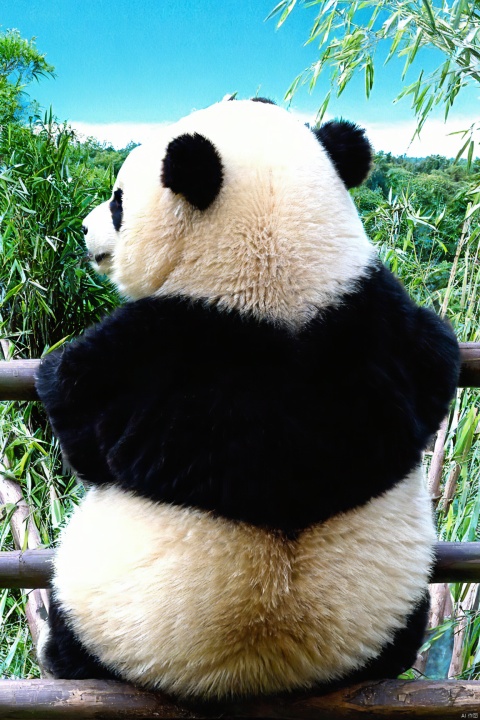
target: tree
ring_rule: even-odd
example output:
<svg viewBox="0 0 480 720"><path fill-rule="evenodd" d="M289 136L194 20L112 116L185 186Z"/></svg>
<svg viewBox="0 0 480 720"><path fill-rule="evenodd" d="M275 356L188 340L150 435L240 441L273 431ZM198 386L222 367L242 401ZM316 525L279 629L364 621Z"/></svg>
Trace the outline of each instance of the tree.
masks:
<svg viewBox="0 0 480 720"><path fill-rule="evenodd" d="M18 30L12 29L0 34L0 126L19 118L24 108L24 88L33 80L38 80L42 77L54 76L54 67L46 62L44 54L40 54L35 45L35 38L28 40L22 38Z"/></svg>

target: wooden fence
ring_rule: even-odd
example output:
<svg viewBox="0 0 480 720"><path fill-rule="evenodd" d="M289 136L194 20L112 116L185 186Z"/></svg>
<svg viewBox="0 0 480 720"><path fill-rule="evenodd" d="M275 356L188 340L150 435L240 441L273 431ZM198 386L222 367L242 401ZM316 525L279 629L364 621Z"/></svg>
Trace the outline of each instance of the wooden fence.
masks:
<svg viewBox="0 0 480 720"><path fill-rule="evenodd" d="M88 680L0 680L0 720L75 718L134 718L138 719L165 718L272 718L288 720L331 720L381 718L417 718L443 720L480 717L480 681L434 681L422 680L408 681L390 680L365 683L340 689L325 695L303 693L239 703L213 704L179 704L162 694L144 691L127 684L110 681ZM53 551L41 549L0 553L0 588L43 588L48 587ZM480 582L480 543L437 543L433 582ZM0 400L36 400L34 381L38 360L0 361ZM461 344L462 368L459 387L480 387L480 343Z"/></svg>

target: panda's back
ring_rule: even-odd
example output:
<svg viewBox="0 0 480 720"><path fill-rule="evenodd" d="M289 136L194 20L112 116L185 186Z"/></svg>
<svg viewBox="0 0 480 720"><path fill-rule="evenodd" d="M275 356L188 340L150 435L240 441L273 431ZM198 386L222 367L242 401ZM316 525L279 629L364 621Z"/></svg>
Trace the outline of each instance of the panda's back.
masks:
<svg viewBox="0 0 480 720"><path fill-rule="evenodd" d="M430 504L419 469L392 489L360 507L303 530L297 537L214 516L208 512L150 501L109 485L91 490L65 530L56 560L55 597L68 611L69 622L77 636L107 667L132 681L185 696L192 694L217 697L292 689L338 678L360 667L379 654L421 599L430 572L434 532Z"/></svg>

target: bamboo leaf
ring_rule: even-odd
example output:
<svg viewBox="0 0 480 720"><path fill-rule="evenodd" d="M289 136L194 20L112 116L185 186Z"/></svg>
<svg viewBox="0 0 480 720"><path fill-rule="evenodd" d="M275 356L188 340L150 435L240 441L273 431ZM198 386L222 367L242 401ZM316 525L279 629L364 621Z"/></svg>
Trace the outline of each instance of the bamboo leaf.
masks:
<svg viewBox="0 0 480 720"><path fill-rule="evenodd" d="M328 107L330 101L331 95L331 91L329 90L326 94L324 99L318 111L316 116L315 123L316 125L320 123L322 121Z"/></svg>
<svg viewBox="0 0 480 720"><path fill-rule="evenodd" d="M470 170L472 166L473 155L475 148L475 143L473 139L469 142L469 147L467 157L467 169Z"/></svg>
<svg viewBox="0 0 480 720"><path fill-rule="evenodd" d="M371 91L373 87L374 79L374 68L373 63L370 57L367 60L365 67L365 87L366 97L369 98Z"/></svg>
<svg viewBox="0 0 480 720"><path fill-rule="evenodd" d="M423 5L426 11L432 30L436 31L436 24L434 15L431 4L430 5L430 0L421 0L423 1Z"/></svg>
<svg viewBox="0 0 480 720"><path fill-rule="evenodd" d="M463 0L458 0L456 4L455 11L452 22L452 26L454 29L458 29L460 21L462 15L467 9L468 3Z"/></svg>
<svg viewBox="0 0 480 720"><path fill-rule="evenodd" d="M47 354L55 350L66 342L71 339L72 335L67 335L44 351L42 355L42 357Z"/></svg>
<svg viewBox="0 0 480 720"><path fill-rule="evenodd" d="M462 145L457 154L454 161L456 164L465 151L467 147L470 143L470 139L468 137L467 139L463 145Z"/></svg>
<svg viewBox="0 0 480 720"><path fill-rule="evenodd" d="M271 12L267 15L266 20L268 20L277 15L281 15L277 23L277 29L282 26L292 11L296 4L297 0L283 0L275 6Z"/></svg>
<svg viewBox="0 0 480 720"><path fill-rule="evenodd" d="M469 218L480 209L480 203L473 205L472 206L469 202L467 209L467 211L465 215L465 219Z"/></svg>
<svg viewBox="0 0 480 720"><path fill-rule="evenodd" d="M285 102L290 103L302 80L303 74L299 74L301 75L297 76L286 92L284 98Z"/></svg>

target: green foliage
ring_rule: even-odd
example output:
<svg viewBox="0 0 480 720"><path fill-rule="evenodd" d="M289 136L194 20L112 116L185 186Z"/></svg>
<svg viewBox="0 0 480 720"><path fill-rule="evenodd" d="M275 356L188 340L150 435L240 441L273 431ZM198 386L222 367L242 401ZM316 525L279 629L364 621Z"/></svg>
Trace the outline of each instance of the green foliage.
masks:
<svg viewBox="0 0 480 720"><path fill-rule="evenodd" d="M77 142L70 128L56 124L51 113L31 127L10 124L0 138L0 333L15 346L15 356L39 357L47 347L57 343L67 336L78 334L86 325L90 324L116 302L111 289L94 276L84 258L85 250L82 243L81 222L91 207L110 194L111 168L100 169L85 162L91 151L90 145L85 149Z"/></svg>
<svg viewBox="0 0 480 720"><path fill-rule="evenodd" d="M24 92L25 86L33 80L38 80L42 77L53 76L54 67L45 61L45 55L40 54L35 45L35 38L28 40L22 38L18 30L12 29L0 34L0 125L10 122L20 116L25 109L22 104L25 99Z"/></svg>
<svg viewBox="0 0 480 720"><path fill-rule="evenodd" d="M318 7L318 12L306 43L315 43L319 49L319 58L294 80L286 94L289 101L301 84L308 84L310 90L314 88L321 73L329 73L331 87L319 109L317 118L319 122L327 109L332 89L339 97L350 81L360 72L364 74L365 94L369 96L374 83L375 53L380 43L389 46L386 64L394 57L404 58L402 81L406 78L407 71L419 66L417 79L403 88L398 98L410 97L420 131L433 107L443 107L446 118L462 88L480 81L480 10L477 0L455 0L451 3L442 0L434 5L428 0L414 3L409 0L301 0L304 7ZM421 61L421 53L423 48L436 48L443 57L432 73L425 75ZM278 27L284 23L297 4L297 0L283 0L272 11L268 17L278 17ZM471 164L474 150L473 134L479 123L466 130L460 154L466 151Z"/></svg>
<svg viewBox="0 0 480 720"><path fill-rule="evenodd" d="M83 144L78 142L70 128L55 121L50 113L26 127L15 122L7 125L0 137L0 357L39 357L48 348L78 334L88 325L96 321L119 301L109 284L93 274L85 259L81 221L91 208L110 194L113 174L127 153L115 151L92 140ZM48 547L53 543L64 520L84 491L73 476L63 473L58 445L54 440L42 409L37 403L0 403L0 473L19 482L44 545ZM0 666L3 677L36 677L39 673L25 618L26 593L18 591L3 591L0 597ZM0 508L0 550L13 549L9 518L12 508Z"/></svg>
<svg viewBox="0 0 480 720"><path fill-rule="evenodd" d="M2 640L0 647L0 678L12 677L25 678L38 678L40 675L33 650L25 615L26 593L22 591L13 591L4 588L0 593L0 627L2 628L0 636Z"/></svg>
<svg viewBox="0 0 480 720"><path fill-rule="evenodd" d="M33 79L37 80L45 76L53 74L54 67L45 61L45 55L38 52L35 45L35 38L28 40L22 38L18 30L14 29L10 29L5 32L0 34L0 77L8 79L16 85L28 83Z"/></svg>
<svg viewBox="0 0 480 720"><path fill-rule="evenodd" d="M470 196L471 184L475 184L477 175L467 168L467 163L458 164L439 156L418 159L402 157L396 158L381 152L376 155L371 173L365 184L353 192L355 201L364 219L368 234L382 246L389 244L388 256L392 267L408 284L408 277L416 277L417 284L422 274L426 274L429 291L446 286L457 248L460 230L466 214ZM397 243L392 247L392 233Z"/></svg>
<svg viewBox="0 0 480 720"><path fill-rule="evenodd" d="M450 319L461 341L480 341L480 297L479 226L476 220L480 198L480 175L465 162L459 164L438 156L421 159L397 158L380 152L375 158L372 173L365 186L354 190L354 198L369 234L377 244L380 256L402 280L411 296L423 305L430 306ZM457 541L479 540L480 496L480 453L479 432L480 392L476 389L463 389L458 391L450 416L443 475L444 489L451 474L459 472L456 491L452 503L446 506L440 501L438 512L438 531L440 540ZM469 611L466 616L460 611L460 622L464 632L461 657L463 665L460 678L480 678L480 617L477 612ZM445 653L446 667L449 666L453 633L458 634L459 621L453 616L433 630L424 649L429 649L439 657L439 650ZM457 583L450 585L455 606L459 610L468 584ZM435 656L428 659L427 674L435 671Z"/></svg>
<svg viewBox="0 0 480 720"><path fill-rule="evenodd" d="M81 229L82 220L92 207L109 196L113 179L130 148L118 151L91 138L81 144L67 124L58 124L51 111L41 118L35 115L28 124L22 123L19 111L26 100L22 92L26 83L52 73L53 69L37 51L33 41L24 41L16 30L0 35L0 145L0 359L39 357L48 349L79 333L117 304L118 298L112 287L92 272L86 260ZM63 472L58 444L53 438L42 408L38 403L10 403L0 403L0 474L19 483L44 546L54 543L60 527L83 492L83 487L75 478ZM0 670L3 677L26 677L39 676L25 617L26 592L5 590L0 594ZM14 507L0 507L0 550L14 549L9 520Z"/></svg>

